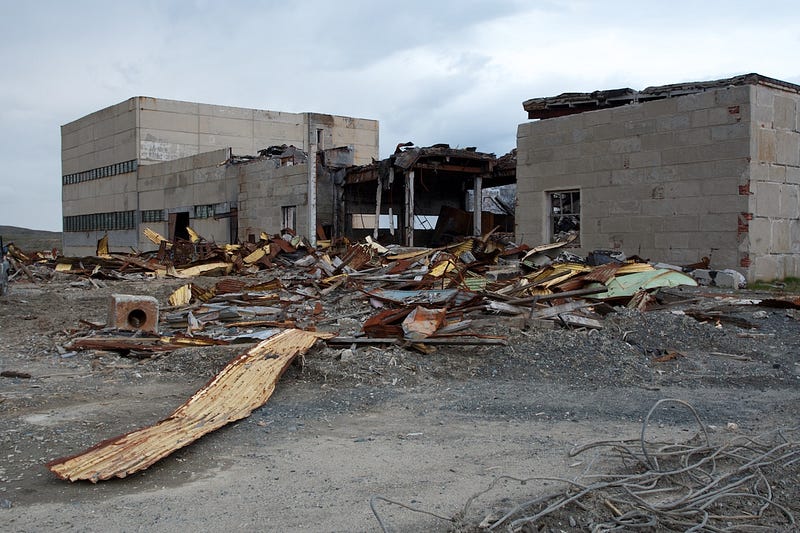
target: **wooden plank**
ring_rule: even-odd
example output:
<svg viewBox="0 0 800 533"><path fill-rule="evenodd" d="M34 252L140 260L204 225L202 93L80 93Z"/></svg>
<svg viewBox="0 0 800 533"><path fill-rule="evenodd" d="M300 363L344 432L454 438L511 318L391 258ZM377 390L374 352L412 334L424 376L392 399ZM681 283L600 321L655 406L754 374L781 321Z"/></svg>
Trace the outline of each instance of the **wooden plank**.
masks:
<svg viewBox="0 0 800 533"><path fill-rule="evenodd" d="M190 444L204 435L234 421L244 418L267 401L272 394L281 375L296 356L306 352L321 338L325 338L330 334L307 332L293 328L264 341L233 360L216 376L170 415L154 425L106 440L76 455L51 461L46 466L60 478L71 481L84 480L95 482L116 477L123 478L128 475L145 469L174 451Z"/></svg>
<svg viewBox="0 0 800 533"><path fill-rule="evenodd" d="M578 327L585 327L595 329L601 329L604 327L602 322L598 320L584 316L566 313L558 316L563 322L569 326Z"/></svg>
<svg viewBox="0 0 800 533"><path fill-rule="evenodd" d="M571 301L558 305L550 307L533 309L530 316L531 319L539 319L553 317L562 314L588 307L591 307L594 303L581 300L574 301Z"/></svg>

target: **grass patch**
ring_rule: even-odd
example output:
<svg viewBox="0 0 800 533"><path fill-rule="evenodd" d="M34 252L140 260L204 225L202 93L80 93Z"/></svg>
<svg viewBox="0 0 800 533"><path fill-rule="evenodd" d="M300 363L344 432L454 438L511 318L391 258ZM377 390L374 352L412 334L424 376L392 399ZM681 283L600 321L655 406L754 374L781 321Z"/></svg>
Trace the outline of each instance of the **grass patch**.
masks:
<svg viewBox="0 0 800 533"><path fill-rule="evenodd" d="M788 277L782 280L766 281L757 281L749 285L748 284L748 289L756 290L760 291L794 293L800 293L800 278L796 277Z"/></svg>

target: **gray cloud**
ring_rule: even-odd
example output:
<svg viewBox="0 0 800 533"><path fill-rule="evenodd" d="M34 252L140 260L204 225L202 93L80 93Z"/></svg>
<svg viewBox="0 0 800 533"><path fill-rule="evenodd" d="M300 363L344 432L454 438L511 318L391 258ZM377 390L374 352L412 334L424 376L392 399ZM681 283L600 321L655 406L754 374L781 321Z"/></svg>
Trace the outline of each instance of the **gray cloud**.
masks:
<svg viewBox="0 0 800 533"><path fill-rule="evenodd" d="M8 15L0 18L0 65L5 76L0 88L0 159L0 223L54 230L60 229L60 125L135 95L290 111L315 111L380 119L382 154L390 153L398 142L410 140L422 145L443 142L502 154L514 147L517 124L527 119L520 102L530 97L625 86L634 87L729 76L752 71L800 83L794 56L800 44L800 14L792 1L676 1L668 4L631 2L489 0L377 2L373 0L231 1L148 0L137 2L63 1L15 2L0 0Z"/></svg>

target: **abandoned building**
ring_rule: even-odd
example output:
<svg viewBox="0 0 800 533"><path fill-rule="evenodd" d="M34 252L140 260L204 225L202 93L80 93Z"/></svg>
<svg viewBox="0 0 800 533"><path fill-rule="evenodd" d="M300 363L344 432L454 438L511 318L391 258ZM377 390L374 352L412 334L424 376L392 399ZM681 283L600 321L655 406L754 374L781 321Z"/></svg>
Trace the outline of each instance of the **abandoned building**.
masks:
<svg viewBox="0 0 800 533"><path fill-rule="evenodd" d="M328 172L317 175L317 165L306 162L322 160L331 174L345 166L366 164L378 158L378 121L314 113L289 113L194 103L137 96L62 126L62 197L64 254L71 255L94 255L98 239L108 233L110 246L118 250L148 250L156 246L142 234L145 227L171 238L188 237L187 227L219 243L256 238L261 231L276 232L287 227L314 240L318 228L323 232L334 227L333 178Z"/></svg>
<svg viewBox="0 0 800 533"><path fill-rule="evenodd" d="M380 242L414 246L436 246L452 242L465 236L476 235L491 231L513 234L514 222L514 198L513 185L516 173L515 152L498 159L494 154L478 152L475 148L452 148L444 143L426 147L418 147L406 143L398 146L394 154L383 160L345 170L341 206L344 214L337 218L343 222L342 234L361 240L369 234Z"/></svg>
<svg viewBox="0 0 800 533"><path fill-rule="evenodd" d="M564 94L553 97L531 99L522 104L530 119L540 119L518 126L518 212L516 218L516 238L521 242L546 242L572 229L580 237L572 243L583 253L596 249L621 249L627 254L678 264L693 263L708 256L714 269L736 268L751 281L800 276L800 89L798 85L752 74L722 80L651 87L641 91L626 89Z"/></svg>

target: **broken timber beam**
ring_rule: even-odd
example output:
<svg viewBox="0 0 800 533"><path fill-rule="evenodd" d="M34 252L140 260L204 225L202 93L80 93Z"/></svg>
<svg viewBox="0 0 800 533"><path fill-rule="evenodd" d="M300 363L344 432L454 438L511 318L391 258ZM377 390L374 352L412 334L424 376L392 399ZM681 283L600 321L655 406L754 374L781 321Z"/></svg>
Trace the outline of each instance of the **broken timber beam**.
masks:
<svg viewBox="0 0 800 533"><path fill-rule="evenodd" d="M188 445L206 434L234 421L244 418L267 401L272 394L279 378L296 356L306 352L320 339L328 338L329 334L290 329L260 343L228 364L224 369L169 416L154 425L104 441L76 455L51 461L46 466L60 478L71 481L84 480L95 482L116 477L123 478L128 475L145 469L174 451Z"/></svg>

